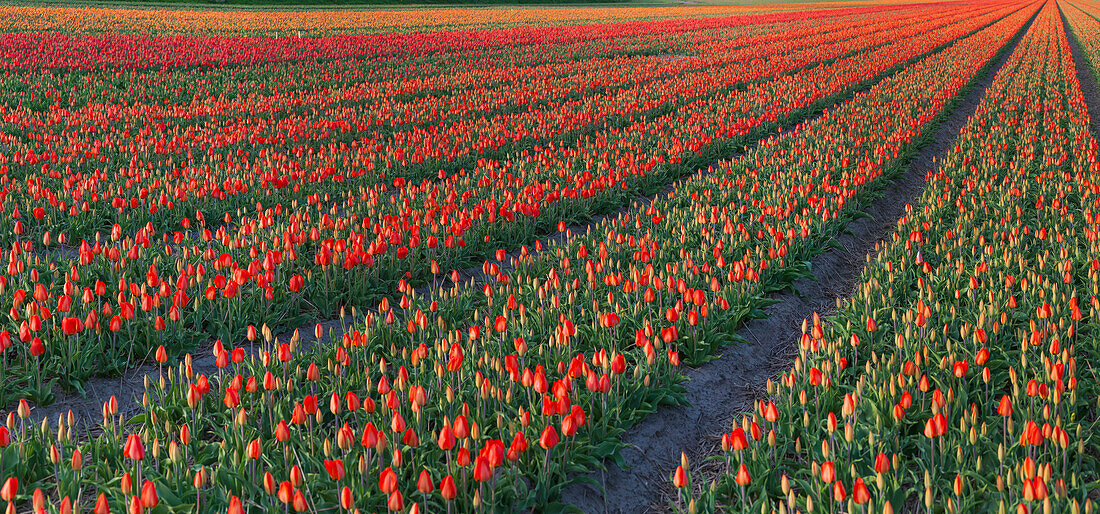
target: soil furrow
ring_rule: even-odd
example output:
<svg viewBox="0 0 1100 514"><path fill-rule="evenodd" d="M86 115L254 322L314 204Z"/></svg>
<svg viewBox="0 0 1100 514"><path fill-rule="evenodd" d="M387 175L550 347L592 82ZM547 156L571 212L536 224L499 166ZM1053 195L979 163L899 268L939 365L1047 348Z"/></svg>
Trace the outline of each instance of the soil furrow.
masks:
<svg viewBox="0 0 1100 514"><path fill-rule="evenodd" d="M816 313L825 314L835 309L838 298L851 296L868 255L893 232L906 207L924 189L926 172L934 169L936 161L950 150L959 132L1030 25L1034 16L979 75L940 119L926 145L913 155L904 171L883 189L882 196L863 209L868 216L852 221L836 240L843 249L832 249L811 260L812 278L799 279L792 288L770 296L778 302L764 309L769 316L749 322L736 332L746 341L725 351L719 358L686 372L689 379L685 384L688 406L663 406L633 427L623 437L626 447L621 453L629 469L622 469L609 462L607 470L588 475L605 489L577 482L565 488L564 501L590 514L665 511L674 492L669 478L683 451L696 464L718 451L720 436L741 413L751 410L754 400L763 397L766 381L789 369L794 356L802 322Z"/></svg>

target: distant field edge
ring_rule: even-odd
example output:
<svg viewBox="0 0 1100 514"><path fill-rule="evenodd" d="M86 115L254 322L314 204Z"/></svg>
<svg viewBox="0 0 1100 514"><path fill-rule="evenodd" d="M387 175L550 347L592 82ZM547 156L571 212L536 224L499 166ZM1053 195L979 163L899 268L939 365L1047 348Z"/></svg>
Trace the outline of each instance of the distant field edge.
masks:
<svg viewBox="0 0 1100 514"><path fill-rule="evenodd" d="M820 0L816 2L808 2L801 0L636 0L632 1L612 0L555 0L551 1L535 0L528 2L513 0L473 0L457 2L453 0L418 0L414 1L392 0L162 0L148 2L134 1L122 1L9 0L0 2L0 6L9 7L100 8L111 9L159 9L276 11L291 10L352 10L361 9L408 10L457 8L516 9L536 8L541 9L590 7L607 8L634 8L679 6L692 7L745 6L761 7L776 6L785 10L812 9L890 4L914 4L934 2L939 0L906 0L902 2L887 0ZM697 17L712 15L705 13L685 13L685 17Z"/></svg>

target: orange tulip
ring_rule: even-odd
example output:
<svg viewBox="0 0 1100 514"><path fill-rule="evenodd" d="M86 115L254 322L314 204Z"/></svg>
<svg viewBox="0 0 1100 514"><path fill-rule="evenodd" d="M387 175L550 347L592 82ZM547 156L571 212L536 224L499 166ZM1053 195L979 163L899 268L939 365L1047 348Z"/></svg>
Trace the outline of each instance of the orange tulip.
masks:
<svg viewBox="0 0 1100 514"><path fill-rule="evenodd" d="M858 505L866 504L870 499L870 494L862 478L856 478L852 488L852 500Z"/></svg>
<svg viewBox="0 0 1100 514"><path fill-rule="evenodd" d="M388 467L383 470L379 476L379 488L384 492L388 494L397 490L398 482L397 484L398 477L391 467Z"/></svg>
<svg viewBox="0 0 1100 514"><path fill-rule="evenodd" d="M430 475L426 469L421 471L421 472L418 478L417 485L417 489L420 493L425 494L429 494L434 490L434 486L431 479Z"/></svg>
<svg viewBox="0 0 1100 514"><path fill-rule="evenodd" d="M402 496L400 491L396 490L389 494L387 506L390 511L400 511L404 509L404 500Z"/></svg>
<svg viewBox="0 0 1100 514"><path fill-rule="evenodd" d="M94 509L94 514L110 514L111 512L107 499L104 493L100 493L97 499Z"/></svg>
<svg viewBox="0 0 1100 514"><path fill-rule="evenodd" d="M8 502L12 502L14 501L18 491L18 479L14 477L9 477L0 488L0 499Z"/></svg>
<svg viewBox="0 0 1100 514"><path fill-rule="evenodd" d="M833 461L827 461L822 464L820 471L820 476L823 482L827 484L832 484L836 477L835 472L835 467Z"/></svg>
<svg viewBox="0 0 1100 514"><path fill-rule="evenodd" d="M129 434L123 449L123 456L132 460L140 461L143 460L145 453L143 444L140 438L135 434Z"/></svg>
<svg viewBox="0 0 1100 514"><path fill-rule="evenodd" d="M876 455L874 466L875 471L880 474L888 472L890 468L890 462L884 453L880 452Z"/></svg>
<svg viewBox="0 0 1100 514"><path fill-rule="evenodd" d="M304 512L310 509L303 494L300 490L295 490L293 495L292 508L297 512Z"/></svg>
<svg viewBox="0 0 1100 514"><path fill-rule="evenodd" d="M453 500L457 495L457 490L453 479L449 474L440 481L439 487L441 496L448 501Z"/></svg>
<svg viewBox="0 0 1100 514"><path fill-rule="evenodd" d="M674 473L673 479L673 483L675 487L679 488L683 488L687 486L687 475L682 465L678 465Z"/></svg>
<svg viewBox="0 0 1100 514"><path fill-rule="evenodd" d="M1010 399L1007 394L1003 395L999 403L997 411L1000 416L1005 417L1011 416L1013 411L1013 407Z"/></svg>
<svg viewBox="0 0 1100 514"><path fill-rule="evenodd" d="M354 504L353 495L351 490L348 486L344 486L341 491L340 496L340 504L343 509L347 510L351 510L354 508Z"/></svg>
<svg viewBox="0 0 1100 514"><path fill-rule="evenodd" d="M141 505L146 508L151 508L156 507L159 502L155 486L151 481L146 480L143 485L141 491Z"/></svg>
<svg viewBox="0 0 1100 514"><path fill-rule="evenodd" d="M736 474L735 480L738 485L742 487L748 486L751 482L751 476L748 471L746 466L742 463L739 469Z"/></svg>

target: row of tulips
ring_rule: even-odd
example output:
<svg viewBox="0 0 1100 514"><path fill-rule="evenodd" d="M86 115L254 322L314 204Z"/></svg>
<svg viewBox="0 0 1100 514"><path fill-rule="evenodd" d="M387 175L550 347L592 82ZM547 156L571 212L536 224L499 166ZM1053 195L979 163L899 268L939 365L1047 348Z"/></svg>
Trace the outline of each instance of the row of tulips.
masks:
<svg viewBox="0 0 1100 514"><path fill-rule="evenodd" d="M161 343L174 355L203 340L240 338L249 323L279 329L296 326L311 315L331 316L343 305L355 305L391 292L398 278L421 283L444 270L464 268L496 245L518 246L518 242L554 228L550 220L574 220L580 212L604 211L626 204L635 194L652 190L783 122L801 116L937 48L994 20L1019 20L1027 14L1012 4L977 18L938 27L924 33L777 78L771 87L757 87L706 101L695 101L656 121L631 126L558 153L550 146L540 153L520 152L510 172L505 163L489 160L472 173L459 173L438 183L394 181L400 192L389 197L379 186L369 190L337 189L341 182L330 182L333 189L266 207L258 202L244 211L211 220L184 221L185 232L158 231L149 220L131 236L116 227L109 236L69 246L63 234L24 238L21 221L45 215L42 209L16 219L15 238L3 255L6 271L0 301L11 305L3 337L7 373L14 379L6 394L28 391L38 403L49 400L51 381L59 377L74 388L94 371L111 371L147 357ZM689 141L690 127L723 126ZM742 112L731 121L730 110Z"/></svg>
<svg viewBox="0 0 1100 514"><path fill-rule="evenodd" d="M474 30L439 30L428 32L368 34L364 35L343 33L318 37L275 37L271 32L261 37L161 34L143 33L139 35L112 33L86 35L67 31L45 31L7 32L0 37L0 55L4 56L2 67L8 69L36 68L41 67L89 70L112 68L153 68L187 66L253 65L268 62L339 59L362 56L407 58L441 52L479 51L489 47L501 48L536 43L567 44L631 34L658 34L674 30L690 30L727 25L732 20L740 24L765 23L780 19L798 19L804 12L750 13L724 17L682 18L614 23L571 24L566 26L531 26ZM849 8L848 13L869 8ZM833 14L843 14L843 10L835 10Z"/></svg>
<svg viewBox="0 0 1100 514"><path fill-rule="evenodd" d="M0 11L0 24L9 32L54 32L76 34L138 34L261 37L310 37L349 34L373 34L395 32L423 32L443 30L471 30L539 26L568 26L589 23L619 23L631 21L682 18L709 18L812 9L838 9L835 2L801 3L793 6L696 6L613 8L590 7L509 9L505 8L366 10L340 9L289 10L142 9L75 7L4 6Z"/></svg>
<svg viewBox="0 0 1100 514"><path fill-rule="evenodd" d="M517 257L502 251L484 265L486 280L453 285L419 296L403 281L400 301L385 301L332 345L306 347L253 331L237 346L215 345L216 367L207 373L195 369L189 356L149 380L139 415L123 420L117 400L106 401L96 430L69 416L35 423L25 402L7 416L0 465L3 500L35 512L178 512L194 510L239 512L426 511L556 510L561 486L572 475L615 455L622 430L663 401L677 401L680 359L702 362L739 321L759 314L763 294L803 273L799 263L816 250L917 146L926 128L1040 7L1032 5L908 67L795 132L771 140L718 173L679 183L669 195L546 249L522 249ZM168 362L167 352L157 351L157 361Z"/></svg>
<svg viewBox="0 0 1100 514"><path fill-rule="evenodd" d="M922 11L907 17L891 16L877 23L853 24L848 16L823 26L835 29L780 43L763 42L709 50L699 69L687 66L696 59L664 60L636 56L561 62L563 66L540 78L476 88L463 87L464 81L484 82L486 76L465 71L411 83L402 75L345 87L349 82L362 80L362 74L332 71L332 88L308 83L309 94L296 87L270 95L249 95L233 101L196 103L125 102L148 93L130 90L115 102L11 110L4 126L11 128L8 171L35 185L32 192L21 183L10 186L5 210L37 213L21 222L27 236L36 238L49 229L79 241L116 224L128 235L151 221L157 231L178 230L182 220L199 212L211 218L259 202L286 201L365 187L381 194L395 176L416 184L425 179L452 178L486 160L547 159L592 138L600 138L630 123L663 115L690 116L693 100L745 101L737 86L756 83L765 85L806 67L846 55L851 63L874 55L850 55L893 40L908 39L930 29L984 17L961 7L929 20ZM162 82L159 74L129 75L127 83L148 83L151 89L174 89L181 76ZM460 91L393 101L398 90L428 91L458 86ZM700 31L708 41L728 40L731 30ZM289 69L258 69L249 71L273 77L292 74ZM699 45L701 37L679 39L678 50ZM224 78L211 80L211 90L233 85ZM34 87L49 97L60 87L44 85ZM527 62L532 47L510 56ZM818 67L817 72L845 75L844 70ZM781 35L789 24L775 24L770 32ZM533 76L519 67L507 75ZM494 56L484 56L482 67L496 62ZM150 120L142 125L129 122L134 118ZM9 219L0 229L12 227L16 219Z"/></svg>
<svg viewBox="0 0 1100 514"><path fill-rule="evenodd" d="M723 454L714 457L725 472L715 481L692 479L687 461L675 470L673 480L680 493L679 506L690 511L891 512L900 509L929 512L1092 512L1096 486L1096 410L1100 389L1088 363L1100 356L1097 294L1100 272L1097 220L1100 189L1095 142L1057 2L1049 2L997 77L947 157L929 177L926 190L899 222L895 234L867 264L856 292L831 318L806 320L793 367L768 386L768 395L721 437ZM1076 34L1095 34L1095 29L1077 30L1084 19L1072 17Z"/></svg>
<svg viewBox="0 0 1100 514"><path fill-rule="evenodd" d="M1069 24L1072 32L1070 36L1075 38L1090 65L1089 71L1097 75L1097 66L1100 62L1100 17L1100 6L1094 2L1063 2L1059 4L1063 16Z"/></svg>

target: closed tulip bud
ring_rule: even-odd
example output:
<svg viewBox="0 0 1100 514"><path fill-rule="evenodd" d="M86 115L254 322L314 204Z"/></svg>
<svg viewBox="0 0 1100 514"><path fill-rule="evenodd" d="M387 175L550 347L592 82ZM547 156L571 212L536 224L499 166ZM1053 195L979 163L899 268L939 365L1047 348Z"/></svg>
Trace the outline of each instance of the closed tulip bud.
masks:
<svg viewBox="0 0 1100 514"><path fill-rule="evenodd" d="M207 481L207 472L204 466L195 472L193 479L193 484L196 489L203 489Z"/></svg>
<svg viewBox="0 0 1100 514"><path fill-rule="evenodd" d="M230 503L226 514L244 514L244 511L242 503L239 497L235 496L231 496Z"/></svg>
<svg viewBox="0 0 1100 514"><path fill-rule="evenodd" d="M751 477L748 471L746 466L742 463L737 473L735 478L736 482L739 486L744 487L751 483Z"/></svg>
<svg viewBox="0 0 1100 514"><path fill-rule="evenodd" d="M834 463L830 461L826 461L821 465L820 476L823 482L827 484L832 484L836 477L835 472L835 467Z"/></svg>
<svg viewBox="0 0 1100 514"><path fill-rule="evenodd" d="M837 502L843 502L847 497L847 493L845 488L842 482L838 481L834 483L833 491L834 495L834 500Z"/></svg>
<svg viewBox="0 0 1100 514"><path fill-rule="evenodd" d="M379 488L386 493L390 493L397 490L397 476L391 467L388 467L383 470L379 476Z"/></svg>
<svg viewBox="0 0 1100 514"><path fill-rule="evenodd" d="M391 511L402 511L404 508L404 500L402 495L400 491L396 490L389 494L389 497L387 503L387 508Z"/></svg>
<svg viewBox="0 0 1100 514"><path fill-rule="evenodd" d="M340 504L343 509L350 510L354 507L354 502L352 492L350 488L346 486L344 486L341 491L340 496Z"/></svg>
<svg viewBox="0 0 1100 514"><path fill-rule="evenodd" d="M308 511L309 507L304 496L300 490L295 490L293 496L292 507L295 512L303 512Z"/></svg>
<svg viewBox="0 0 1100 514"><path fill-rule="evenodd" d="M18 492L18 479L14 477L9 477L0 488L0 499L9 502L14 502Z"/></svg>
<svg viewBox="0 0 1100 514"><path fill-rule="evenodd" d="M858 505L863 505L870 501L870 494L862 478L856 478L852 488L852 500Z"/></svg>
<svg viewBox="0 0 1100 514"><path fill-rule="evenodd" d="M543 431L540 437L539 442L540 446L545 450L549 450L558 444L559 440L559 436L553 426L547 426Z"/></svg>
<svg viewBox="0 0 1100 514"><path fill-rule="evenodd" d="M890 459L887 458L886 453L880 452L875 458L875 473L885 473L890 470Z"/></svg>
<svg viewBox="0 0 1100 514"><path fill-rule="evenodd" d="M141 505L146 508L154 508L159 502L155 486L151 481L146 480L142 486L141 495Z"/></svg>
<svg viewBox="0 0 1100 514"><path fill-rule="evenodd" d="M687 475L682 465L678 465L674 473L673 479L673 483L675 487L679 488L683 488L687 486Z"/></svg>
<svg viewBox="0 0 1100 514"><path fill-rule="evenodd" d="M430 494L434 490L434 486L431 479L430 475L427 470L422 470L419 476L417 483L417 489L420 493L425 494Z"/></svg>
<svg viewBox="0 0 1100 514"><path fill-rule="evenodd" d="M457 490L453 479L449 474L440 481L439 487L441 496L449 502L457 496Z"/></svg>

